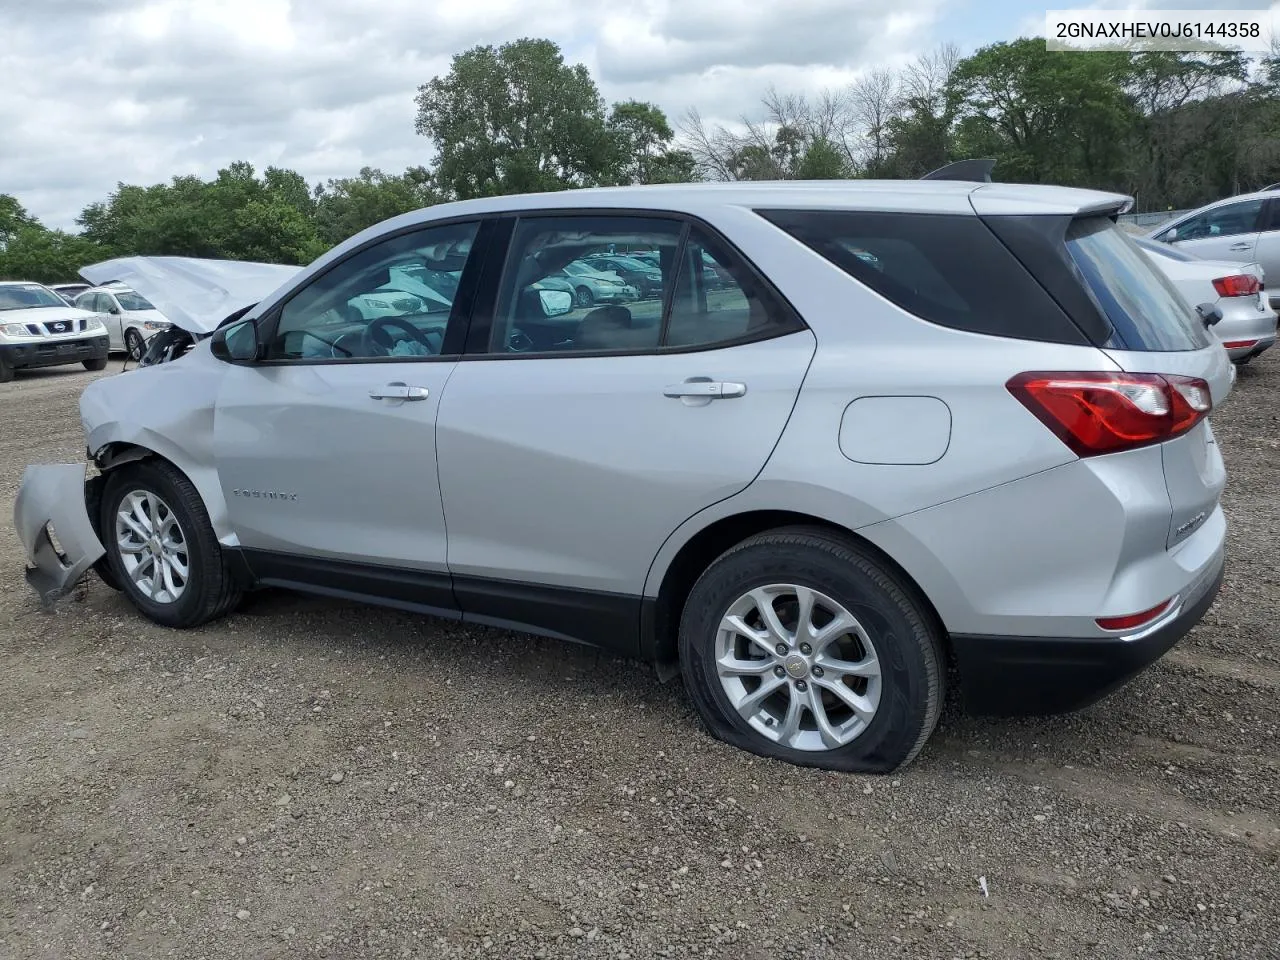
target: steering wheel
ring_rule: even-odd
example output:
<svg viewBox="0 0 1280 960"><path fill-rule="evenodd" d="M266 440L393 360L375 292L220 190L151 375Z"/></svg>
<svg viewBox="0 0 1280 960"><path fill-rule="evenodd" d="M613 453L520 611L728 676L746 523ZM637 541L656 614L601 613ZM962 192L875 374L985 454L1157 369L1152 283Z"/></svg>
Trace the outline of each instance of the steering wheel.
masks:
<svg viewBox="0 0 1280 960"><path fill-rule="evenodd" d="M410 338L423 346L433 355L439 352L426 337L421 330L402 316L379 317L371 321L365 329L363 338L366 355L375 356L388 354L395 347L392 338L387 331L387 327L394 327L406 333Z"/></svg>
<svg viewBox="0 0 1280 960"><path fill-rule="evenodd" d="M509 335L507 343L507 350L510 352L526 352L533 349L535 345L531 337L522 331L518 330L513 330Z"/></svg>

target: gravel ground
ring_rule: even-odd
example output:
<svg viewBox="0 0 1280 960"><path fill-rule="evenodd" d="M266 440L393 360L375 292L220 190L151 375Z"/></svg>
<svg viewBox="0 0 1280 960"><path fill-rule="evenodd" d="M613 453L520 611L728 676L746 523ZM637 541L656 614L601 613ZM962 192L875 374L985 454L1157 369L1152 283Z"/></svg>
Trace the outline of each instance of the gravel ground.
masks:
<svg viewBox="0 0 1280 960"><path fill-rule="evenodd" d="M211 957L862 957L1280 957L1275 924L1280 915L1279 578L1280 350L1248 367L1214 423L1229 466L1230 557L1226 586L1204 623L1151 670L1095 708L1073 716L1007 723L969 718L950 710L916 764L891 779L828 774L755 759L708 738L677 684L660 685L646 666L519 635L279 593L257 594L242 612L206 629L176 633L149 624L92 576L52 613L42 613L22 580L20 547L7 521L0 532L0 957ZM4 420L0 499L10 503L26 463L83 457L76 397L93 374L55 369L0 386Z"/></svg>

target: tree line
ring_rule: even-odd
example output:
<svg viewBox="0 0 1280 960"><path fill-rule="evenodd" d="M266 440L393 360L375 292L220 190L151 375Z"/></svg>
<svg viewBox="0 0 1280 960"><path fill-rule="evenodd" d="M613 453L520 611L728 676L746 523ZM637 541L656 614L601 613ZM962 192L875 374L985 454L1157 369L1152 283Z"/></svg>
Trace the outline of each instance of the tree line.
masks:
<svg viewBox="0 0 1280 960"><path fill-rule="evenodd" d="M957 158L994 157L996 180L1081 186L1133 194L1140 211L1187 207L1280 181L1280 51L1255 60L1238 53L1050 53L1040 38L996 43L963 58L954 46L944 46L900 70L874 70L846 88L805 95L772 89L733 125L708 123L693 109L674 124L656 105L632 100L607 105L586 67L566 63L558 46L550 40L521 39L501 46L478 46L454 57L449 71L418 88L416 130L436 145L431 163L396 174L370 168L314 186L296 171L236 161L209 180L183 175L153 186L121 184L104 200L89 204L78 217L79 232L47 229L12 196L0 192L0 277L54 282L72 279L84 264L122 255L176 255L305 264L334 244L387 217L453 199L598 185L723 180L878 178L912 179Z"/></svg>

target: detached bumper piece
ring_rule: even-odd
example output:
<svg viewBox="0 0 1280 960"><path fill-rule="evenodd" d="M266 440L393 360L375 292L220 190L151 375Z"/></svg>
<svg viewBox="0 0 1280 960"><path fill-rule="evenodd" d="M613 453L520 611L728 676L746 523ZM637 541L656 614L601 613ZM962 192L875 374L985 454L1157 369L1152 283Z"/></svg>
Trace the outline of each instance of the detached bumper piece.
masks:
<svg viewBox="0 0 1280 960"><path fill-rule="evenodd" d="M1024 716L1069 712L1091 705L1120 687L1166 653L1197 624L1214 601L1222 582L1224 569L1220 564L1190 595L1176 617L1136 639L1085 639L952 635L964 705L969 713L992 716Z"/></svg>
<svg viewBox="0 0 1280 960"><path fill-rule="evenodd" d="M24 473L14 507L14 524L27 559L26 580L39 596L42 604L47 607L69 591L105 552L89 516L85 495L86 467L82 464L46 464L29 466Z"/></svg>

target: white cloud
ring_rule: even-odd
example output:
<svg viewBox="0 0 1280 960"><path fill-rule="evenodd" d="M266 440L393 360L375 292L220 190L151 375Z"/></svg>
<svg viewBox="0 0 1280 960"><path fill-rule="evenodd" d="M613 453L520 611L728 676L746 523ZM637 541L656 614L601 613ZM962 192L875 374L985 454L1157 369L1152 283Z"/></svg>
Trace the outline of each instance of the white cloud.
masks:
<svg viewBox="0 0 1280 960"><path fill-rule="evenodd" d="M943 0L801 0L769 5L727 0L632 0L619 4L588 4L578 0L58 0L0 5L0 191L16 194L31 211L51 225L68 227L86 203L106 196L118 182L153 184L177 174L210 175L235 159L292 167L314 182L376 165L393 172L431 159L431 143L413 132L416 86L447 70L452 55L476 44L544 36L559 42L568 60L587 63L609 102L630 97L658 102L674 121L693 105L708 119L730 119L753 109L765 87L809 91L848 83L869 66L895 61L934 45L930 32Z"/></svg>

